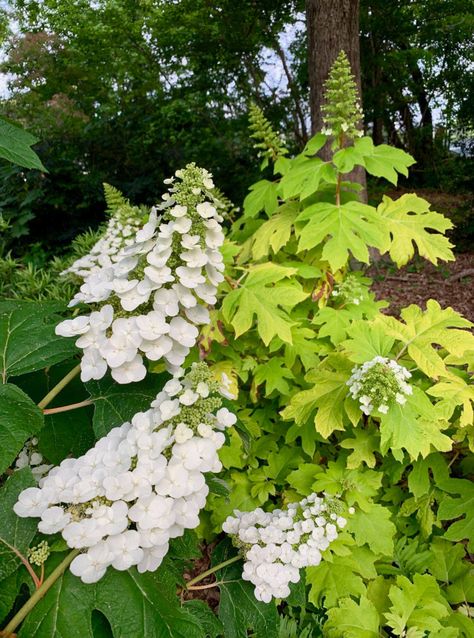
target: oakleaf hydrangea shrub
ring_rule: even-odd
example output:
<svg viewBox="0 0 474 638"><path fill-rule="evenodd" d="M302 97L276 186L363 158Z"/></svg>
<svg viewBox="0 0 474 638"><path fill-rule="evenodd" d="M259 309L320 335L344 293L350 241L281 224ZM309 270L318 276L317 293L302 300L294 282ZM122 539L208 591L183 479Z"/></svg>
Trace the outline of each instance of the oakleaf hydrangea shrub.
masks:
<svg viewBox="0 0 474 638"><path fill-rule="evenodd" d="M156 397L148 411L135 414L131 421L114 428L84 455L76 459L68 458L41 480L38 487L31 487L23 491L13 509L19 517L39 517L38 530L44 534L61 533L68 546L85 551L73 559L70 570L87 584L98 581L110 566L118 570L125 570L136 564L138 572L155 571L168 551L169 540L183 534L185 529L193 529L199 525L199 512L205 505L208 489L204 474L208 472L218 473L222 468L217 452L225 442L223 430L235 423L235 416L222 405L218 384L212 377L205 363L195 363L184 377L173 377Z"/></svg>
<svg viewBox="0 0 474 638"><path fill-rule="evenodd" d="M222 281L223 261L220 251L224 238L221 227L222 217L218 212L211 191L214 187L210 173L193 165L189 165L172 178L163 203L151 211L147 222L139 226L128 217L123 220L120 214L111 218L104 236L88 255L75 262L68 270L84 278L84 283L69 305L87 304L93 311L59 323L56 333L65 336L77 336L76 345L83 350L81 365L81 380L101 379L109 368L114 381L124 384L141 380L147 375L143 358L155 362L163 360L170 372L180 367L197 340L200 326L210 321L207 306L215 303L218 284Z"/></svg>

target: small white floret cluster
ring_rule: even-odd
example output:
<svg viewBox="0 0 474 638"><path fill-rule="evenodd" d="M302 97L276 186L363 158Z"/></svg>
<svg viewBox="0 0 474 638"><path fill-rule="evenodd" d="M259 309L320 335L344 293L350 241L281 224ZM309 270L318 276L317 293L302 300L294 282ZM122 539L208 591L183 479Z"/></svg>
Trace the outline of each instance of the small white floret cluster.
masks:
<svg viewBox="0 0 474 638"><path fill-rule="evenodd" d="M182 365L191 348L196 344L199 333L198 326L209 323L209 306L216 303L217 286L223 279L224 264L220 249L224 240L221 224L223 219L216 209L220 202L214 201L210 190L214 185L208 172L191 164L176 173L177 179L167 180L171 185L162 205L163 216L158 220L157 210L153 209L146 224L134 236L133 242L120 250L120 258L109 265L91 272L69 305L85 303L95 308L92 312L60 323L56 328L56 334L68 337L77 336L76 345L84 351L81 363L81 380L101 379L109 368L114 381L123 384L142 380L147 375L143 357L154 362L163 359L168 370L173 373Z"/></svg>
<svg viewBox="0 0 474 638"><path fill-rule="evenodd" d="M37 451L38 439L34 437L27 441L17 457L15 464L15 469L21 469L25 467L30 467L32 473L35 479L38 481L54 466L44 463L44 459L41 453Z"/></svg>
<svg viewBox="0 0 474 638"><path fill-rule="evenodd" d="M38 487L27 488L20 495L13 509L20 517L41 517L37 530L45 534L61 533L69 547L84 550L71 562L71 571L87 583L97 582L110 566L123 571L135 564L140 572L155 571L168 551L168 541L199 525L199 513L205 504L208 491L204 473L221 471L221 465L217 453L225 439L223 430L235 423L236 417L223 406L217 387L205 363L197 363L183 379L175 377L168 381L148 411L136 414L131 421L113 429L82 457L66 459L41 480Z"/></svg>
<svg viewBox="0 0 474 638"><path fill-rule="evenodd" d="M126 203L118 207L109 220L102 235L87 254L74 261L74 263L60 274L72 274L85 281L92 273L111 267L125 256L123 250L135 243L135 236L143 224L143 212L137 207Z"/></svg>
<svg viewBox="0 0 474 638"><path fill-rule="evenodd" d="M394 360L381 356L377 356L360 366L355 366L352 371L352 375L347 382L352 398L359 401L361 411L369 416L374 410L386 415L393 400L400 405L406 404L406 396L411 395L413 390L411 386L407 381L411 376L410 372Z"/></svg>
<svg viewBox="0 0 474 638"><path fill-rule="evenodd" d="M270 513L264 512L260 507L251 512L234 511L234 516L229 516L223 524L223 531L234 536L234 543L243 552L244 562L243 579L251 582L255 587L255 596L258 600L268 603L273 598L286 598L290 593L290 583L297 583L300 578L300 568L319 565L322 559L322 553L338 535L338 531L346 525L346 518L340 515L341 503L335 499L323 498L314 493L297 503L292 503L284 510L277 509Z"/></svg>

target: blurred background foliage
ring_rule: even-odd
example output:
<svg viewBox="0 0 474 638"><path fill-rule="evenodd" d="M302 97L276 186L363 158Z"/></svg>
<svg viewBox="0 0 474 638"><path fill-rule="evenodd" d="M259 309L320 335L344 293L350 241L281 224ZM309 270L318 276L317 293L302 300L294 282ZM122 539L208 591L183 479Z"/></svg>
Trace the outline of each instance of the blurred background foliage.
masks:
<svg viewBox="0 0 474 638"><path fill-rule="evenodd" d="M19 123L41 140L35 148L48 172L25 170L2 161L0 168L1 255L24 259L29 268L40 267L53 255L60 256L78 233L97 227L104 218L105 205L102 183L107 182L120 189L134 203L153 204L162 190L162 180L191 160L213 171L217 185L238 205L249 186L258 176L258 161L248 131L248 106L254 101L282 134L291 153L302 149L310 131L305 6L301 0L216 0L12 0L1 4L0 30L3 80L0 115ZM470 0L360 0L361 71L365 126L377 144L385 141L410 151L418 162L406 187L431 189L455 196L452 213L460 218L463 240L473 235L474 78L472 73L474 58L474 2ZM375 194L378 184L368 184Z"/></svg>

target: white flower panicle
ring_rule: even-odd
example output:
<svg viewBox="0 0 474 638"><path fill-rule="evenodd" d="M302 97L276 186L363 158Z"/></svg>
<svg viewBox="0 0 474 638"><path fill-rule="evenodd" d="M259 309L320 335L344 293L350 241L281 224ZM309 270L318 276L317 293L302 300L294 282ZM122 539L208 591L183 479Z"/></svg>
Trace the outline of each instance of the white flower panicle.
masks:
<svg viewBox="0 0 474 638"><path fill-rule="evenodd" d="M346 303L351 303L358 305L363 302L366 296L366 290L356 276L348 275L343 281L335 285L331 295Z"/></svg>
<svg viewBox="0 0 474 638"><path fill-rule="evenodd" d="M266 512L259 508L251 512L234 511L234 516L229 516L223 524L223 531L234 536L234 543L242 552L244 559L243 579L251 582L255 587L255 597L259 600L268 603L273 598L286 598L290 593L290 583L297 583L300 578L300 568L319 565L322 559L322 553L338 535L338 531L346 526L347 520L341 515L342 503L333 498L322 498L314 493L297 503L292 503L284 510L277 509L270 513Z"/></svg>
<svg viewBox="0 0 474 638"><path fill-rule="evenodd" d="M28 488L21 493L13 511L20 517L41 517L37 529L44 534L61 533L69 547L84 550L71 562L71 571L86 583L97 582L110 566L123 571L135 564L140 572L157 570L167 552L170 539L182 535L185 529L195 528L199 523L199 513L205 504L208 492L204 472L220 472L221 466L217 453L225 439L223 431L235 423L236 417L221 405L217 382L213 380L205 363L194 364L189 372L182 380L176 376L166 383L148 411L135 414L131 421L113 429L85 454L77 459L66 459L39 482L39 487Z"/></svg>
<svg viewBox="0 0 474 638"><path fill-rule="evenodd" d="M196 344L199 333L198 327L209 322L208 306L215 304L218 284L223 280L224 263L220 250L224 240L221 224L223 220L217 211L218 202L214 202L210 189L214 187L210 173L191 164L175 174L177 179L165 180L172 185L159 208L164 211L160 221L154 208L146 224L134 235L133 242L119 250L119 255L108 265L92 271L69 305L85 303L93 306L94 311L62 322L56 328L56 333L65 336L77 336L76 345L84 350L81 365L81 380L101 379L109 368L114 381L124 384L142 380L146 374L143 358L156 362L163 359L169 372L174 372L182 365L191 348Z"/></svg>
<svg viewBox="0 0 474 638"><path fill-rule="evenodd" d="M406 396L412 395L412 386L406 381L412 376L409 371L394 360L381 356L377 356L360 366L355 366L352 371L352 375L347 382L352 398L359 401L361 411L368 416L375 411L385 415L394 401L401 405L406 404Z"/></svg>
<svg viewBox="0 0 474 638"><path fill-rule="evenodd" d="M93 273L112 266L124 257L123 250L135 243L135 235L143 224L144 211L138 207L125 204L118 207L110 218L101 237L94 245L88 254L81 257L60 274L65 275L70 273L85 281Z"/></svg>
<svg viewBox="0 0 474 638"><path fill-rule="evenodd" d="M27 441L17 457L14 468L18 470L28 466L37 482L54 466L44 462L44 459L41 453L37 451L38 439L34 437Z"/></svg>

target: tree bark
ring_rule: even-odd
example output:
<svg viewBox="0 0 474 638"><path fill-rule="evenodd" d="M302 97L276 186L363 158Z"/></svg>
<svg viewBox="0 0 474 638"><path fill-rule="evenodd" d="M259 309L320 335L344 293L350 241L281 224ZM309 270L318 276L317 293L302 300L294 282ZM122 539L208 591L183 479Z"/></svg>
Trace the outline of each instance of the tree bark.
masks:
<svg viewBox="0 0 474 638"><path fill-rule="evenodd" d="M324 85L332 65L342 49L347 54L357 86L360 97L361 95L361 82L359 28L359 0L306 0L306 14L308 45L308 72L310 92L311 129L313 134L322 128L323 121L321 107L323 103ZM361 200L367 201L365 172L362 167L357 167L345 178L362 184L364 190L361 194ZM320 154L325 159L329 159L331 152L328 143Z"/></svg>

